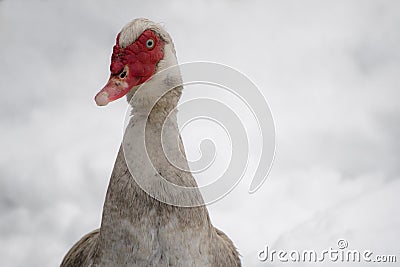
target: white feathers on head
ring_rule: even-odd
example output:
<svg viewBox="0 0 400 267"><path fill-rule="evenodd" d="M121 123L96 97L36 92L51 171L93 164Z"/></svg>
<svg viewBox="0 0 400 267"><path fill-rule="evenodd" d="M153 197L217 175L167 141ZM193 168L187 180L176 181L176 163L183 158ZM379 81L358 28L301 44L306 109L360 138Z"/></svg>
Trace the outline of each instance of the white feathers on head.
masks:
<svg viewBox="0 0 400 267"><path fill-rule="evenodd" d="M119 40L119 45L123 48L128 46L137 40L138 37L146 30L152 30L165 42L164 51L164 57L158 62L155 74L171 67L177 65L176 53L172 39L168 33L164 29L161 25L144 18L139 18L130 22L123 27L120 33ZM134 105L137 111L142 106L146 107L155 104L154 100L165 93L172 88L176 88L174 93L169 98L169 103L165 103L166 105L175 106L179 99L181 92L182 79L179 68L170 68L168 72L165 72L161 75L152 78L145 82L145 87L151 88L151 90L145 90L146 92L136 96L136 101L131 103L132 96L136 93L139 86L135 86L134 89L130 90L127 95L127 99L130 104Z"/></svg>
<svg viewBox="0 0 400 267"><path fill-rule="evenodd" d="M146 30L152 30L157 34L167 43L172 44L172 40L169 34L163 29L161 25L144 18L137 18L125 25L122 29L120 33L119 41L119 45L124 48L135 42L140 35Z"/></svg>

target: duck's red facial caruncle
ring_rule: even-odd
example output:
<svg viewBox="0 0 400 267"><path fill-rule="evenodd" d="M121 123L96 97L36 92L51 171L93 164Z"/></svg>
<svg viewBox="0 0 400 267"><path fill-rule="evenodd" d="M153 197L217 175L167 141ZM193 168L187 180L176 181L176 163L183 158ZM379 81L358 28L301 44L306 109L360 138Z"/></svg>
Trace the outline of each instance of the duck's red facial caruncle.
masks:
<svg viewBox="0 0 400 267"><path fill-rule="evenodd" d="M158 62L163 58L164 54L163 50L164 42L158 35L151 30L145 30L137 39L135 42L124 48L120 47L119 42L120 33L117 37L116 44L113 49L113 53L111 59L111 63L110 67L111 73L110 79L103 89L96 95L95 100L98 106L103 106L114 100L118 99L126 95L133 87L141 84L148 80L155 73Z"/></svg>

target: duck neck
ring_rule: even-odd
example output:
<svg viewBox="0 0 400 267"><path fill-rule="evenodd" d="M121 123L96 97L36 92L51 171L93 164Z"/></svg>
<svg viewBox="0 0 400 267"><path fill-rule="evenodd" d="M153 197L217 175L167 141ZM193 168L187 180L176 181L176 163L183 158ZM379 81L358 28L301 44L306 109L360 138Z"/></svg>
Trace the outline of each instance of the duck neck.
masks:
<svg viewBox="0 0 400 267"><path fill-rule="evenodd" d="M170 233L176 234L181 240L190 239L194 235L187 232L195 230L200 232L209 233L211 226L209 217L196 183L189 170L177 123L176 110L159 103L148 116L138 112L133 114L127 127L113 170L105 201L100 233L99 254L118 251L120 257L124 257L142 246L153 246L164 241L156 239L162 229ZM181 192L179 191L181 187L189 188L192 190ZM113 255L98 255L101 257L108 258ZM183 206L197 206L191 208ZM171 201L175 205L170 205Z"/></svg>

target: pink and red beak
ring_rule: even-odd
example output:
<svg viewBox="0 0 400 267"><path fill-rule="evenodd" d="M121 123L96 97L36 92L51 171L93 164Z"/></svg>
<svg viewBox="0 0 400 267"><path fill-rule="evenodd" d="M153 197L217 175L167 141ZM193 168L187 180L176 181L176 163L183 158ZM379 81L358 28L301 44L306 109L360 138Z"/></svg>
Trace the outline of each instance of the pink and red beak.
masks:
<svg viewBox="0 0 400 267"><path fill-rule="evenodd" d="M96 94L95 99L96 104L99 106L104 106L111 102L124 96L131 90L131 88L139 84L140 82L140 78L136 78L124 80L122 79L118 76L111 76L109 80L102 90Z"/></svg>

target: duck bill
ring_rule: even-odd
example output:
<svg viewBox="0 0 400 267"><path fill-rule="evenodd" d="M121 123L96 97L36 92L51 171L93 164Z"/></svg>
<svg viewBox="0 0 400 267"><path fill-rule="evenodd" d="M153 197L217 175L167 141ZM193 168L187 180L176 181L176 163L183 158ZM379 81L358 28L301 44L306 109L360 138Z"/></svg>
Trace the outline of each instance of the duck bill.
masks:
<svg viewBox="0 0 400 267"><path fill-rule="evenodd" d="M107 83L101 91L97 93L95 97L95 101L98 106L104 106L108 104L108 103L118 99L124 96L129 92L131 88L139 83L139 79L136 81L132 81L131 85L127 82L122 80L117 76L118 77L110 77L109 81Z"/></svg>

